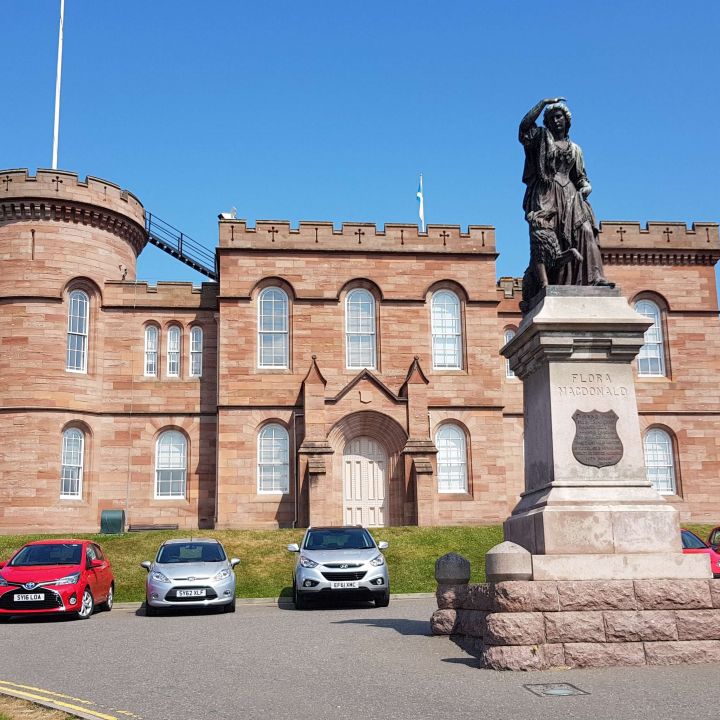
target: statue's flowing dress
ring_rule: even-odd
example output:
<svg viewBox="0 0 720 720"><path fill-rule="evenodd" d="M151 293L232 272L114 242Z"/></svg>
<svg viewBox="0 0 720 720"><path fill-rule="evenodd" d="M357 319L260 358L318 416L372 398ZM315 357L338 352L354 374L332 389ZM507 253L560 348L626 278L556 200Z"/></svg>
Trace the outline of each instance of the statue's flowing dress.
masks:
<svg viewBox="0 0 720 720"><path fill-rule="evenodd" d="M523 181L527 186L523 202L525 214L541 211L549 221L549 226L556 233L561 250L574 247L582 254L583 263L570 262L559 269L557 277L551 279L551 283L566 285L594 285L607 282L604 278L600 250L597 241L598 229L591 206L579 191L589 185L580 147L568 140L556 144L550 131L533 124L528 127L521 126L519 138L525 149L526 154Z"/></svg>

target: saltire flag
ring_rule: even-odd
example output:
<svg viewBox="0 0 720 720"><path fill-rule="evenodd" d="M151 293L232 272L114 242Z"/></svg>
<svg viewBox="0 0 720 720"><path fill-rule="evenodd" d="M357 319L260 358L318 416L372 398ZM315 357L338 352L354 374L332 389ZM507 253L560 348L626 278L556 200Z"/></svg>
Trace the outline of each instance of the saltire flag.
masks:
<svg viewBox="0 0 720 720"><path fill-rule="evenodd" d="M423 177L421 173L419 183L418 190L416 194L419 204L419 210L418 208L421 231L425 232L424 204L423 187Z"/></svg>

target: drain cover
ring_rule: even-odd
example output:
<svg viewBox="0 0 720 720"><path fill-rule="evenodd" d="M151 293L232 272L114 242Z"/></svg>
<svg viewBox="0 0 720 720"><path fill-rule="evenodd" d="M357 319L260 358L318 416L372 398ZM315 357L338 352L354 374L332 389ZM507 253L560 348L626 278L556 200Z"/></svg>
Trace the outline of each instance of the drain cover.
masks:
<svg viewBox="0 0 720 720"><path fill-rule="evenodd" d="M581 695L588 695L589 693L578 688L573 685L566 683L548 683L546 684L525 684L524 687L535 695L543 697Z"/></svg>

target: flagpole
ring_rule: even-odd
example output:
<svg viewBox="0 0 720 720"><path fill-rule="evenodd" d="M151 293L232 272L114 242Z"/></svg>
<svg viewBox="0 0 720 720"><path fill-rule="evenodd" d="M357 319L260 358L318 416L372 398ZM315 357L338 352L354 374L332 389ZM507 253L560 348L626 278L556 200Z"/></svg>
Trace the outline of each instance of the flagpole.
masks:
<svg viewBox="0 0 720 720"><path fill-rule="evenodd" d="M60 22L59 29L58 50L55 99L54 128L53 138L52 167L53 170L57 169L58 147L59 125L60 99L62 64L63 36L64 14L64 0L60 0Z"/></svg>

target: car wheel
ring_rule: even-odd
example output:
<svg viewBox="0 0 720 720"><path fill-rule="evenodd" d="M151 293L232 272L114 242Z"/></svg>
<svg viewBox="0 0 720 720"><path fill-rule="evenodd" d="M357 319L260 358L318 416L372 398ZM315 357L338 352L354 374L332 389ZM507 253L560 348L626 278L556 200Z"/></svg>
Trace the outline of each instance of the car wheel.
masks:
<svg viewBox="0 0 720 720"><path fill-rule="evenodd" d="M297 588L295 582L293 582L293 600L296 610L303 610L307 608L307 599L304 593Z"/></svg>
<svg viewBox="0 0 720 720"><path fill-rule="evenodd" d="M101 609L108 612L112 609L114 602L114 584L111 584L110 588L109 588L107 597L105 601L100 605Z"/></svg>
<svg viewBox="0 0 720 720"><path fill-rule="evenodd" d="M150 604L146 597L145 606L145 615L148 617L156 617L159 613L158 609L150 605Z"/></svg>
<svg viewBox="0 0 720 720"><path fill-rule="evenodd" d="M94 611L94 600L90 590L87 586L83 592L80 607L76 614L76 618L84 620L90 618Z"/></svg>
<svg viewBox="0 0 720 720"><path fill-rule="evenodd" d="M234 613L236 609L236 601L234 597L233 600L229 603L223 606L223 612L226 613Z"/></svg>
<svg viewBox="0 0 720 720"><path fill-rule="evenodd" d="M390 596L389 591L379 595L377 595L374 600L376 607L388 607L390 600Z"/></svg>

